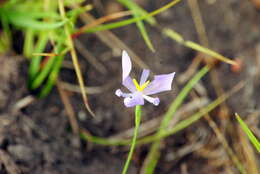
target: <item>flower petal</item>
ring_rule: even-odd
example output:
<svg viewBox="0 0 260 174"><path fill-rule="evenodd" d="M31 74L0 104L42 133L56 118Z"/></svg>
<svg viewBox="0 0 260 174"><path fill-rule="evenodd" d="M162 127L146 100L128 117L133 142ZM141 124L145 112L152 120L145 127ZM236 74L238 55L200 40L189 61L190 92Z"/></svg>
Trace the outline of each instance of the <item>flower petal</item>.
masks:
<svg viewBox="0 0 260 174"><path fill-rule="evenodd" d="M155 105L156 106L158 106L160 102L160 99L158 97L154 98L149 96L143 95L143 98L147 100L149 102Z"/></svg>
<svg viewBox="0 0 260 174"><path fill-rule="evenodd" d="M150 71L151 70L145 69L144 69L141 76L140 82L140 86L141 86L147 81Z"/></svg>
<svg viewBox="0 0 260 174"><path fill-rule="evenodd" d="M127 76L124 80L122 84L130 91L132 92L136 92L136 88L134 84L132 78L131 80L130 76Z"/></svg>
<svg viewBox="0 0 260 174"><path fill-rule="evenodd" d="M117 89L115 93L115 95L119 96L117 97L122 97L127 98L125 97L129 97L132 95L129 93L125 93L123 92L119 89Z"/></svg>
<svg viewBox="0 0 260 174"><path fill-rule="evenodd" d="M143 90L143 94L148 95L150 95L158 93L165 91L171 90L171 86L175 73L174 71L173 73L167 74L157 75L155 76L153 81Z"/></svg>
<svg viewBox="0 0 260 174"><path fill-rule="evenodd" d="M127 52L124 50L123 49L122 56L122 72L123 70L122 75L122 81L126 80L124 79L128 77L131 71L132 67L131 61L129 56Z"/></svg>
<svg viewBox="0 0 260 174"><path fill-rule="evenodd" d="M134 92L136 93L132 93L130 97L126 97L124 100L124 103L126 107L133 107L137 105L144 105L144 99L141 92Z"/></svg>

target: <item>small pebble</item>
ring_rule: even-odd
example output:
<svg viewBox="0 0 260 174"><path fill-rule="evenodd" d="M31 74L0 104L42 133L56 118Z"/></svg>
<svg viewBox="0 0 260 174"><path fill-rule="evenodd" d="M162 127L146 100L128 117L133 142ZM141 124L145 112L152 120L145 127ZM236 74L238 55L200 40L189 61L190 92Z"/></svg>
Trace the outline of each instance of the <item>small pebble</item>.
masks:
<svg viewBox="0 0 260 174"><path fill-rule="evenodd" d="M30 148L23 145L12 145L8 146L8 152L17 160L31 161L34 157L34 156L31 149Z"/></svg>

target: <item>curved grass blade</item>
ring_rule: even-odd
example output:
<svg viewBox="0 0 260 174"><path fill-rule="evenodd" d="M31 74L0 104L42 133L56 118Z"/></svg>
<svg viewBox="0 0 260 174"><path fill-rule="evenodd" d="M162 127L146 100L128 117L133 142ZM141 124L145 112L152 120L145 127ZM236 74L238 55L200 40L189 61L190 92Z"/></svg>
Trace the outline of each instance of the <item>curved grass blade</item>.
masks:
<svg viewBox="0 0 260 174"><path fill-rule="evenodd" d="M131 0L116 0L119 2L130 9L134 9L136 12L142 16L148 15L149 13L134 2ZM151 16L145 19L143 19L151 25L155 25L156 23L156 21L154 17Z"/></svg>
<svg viewBox="0 0 260 174"><path fill-rule="evenodd" d="M202 46L194 42L188 40L184 40L182 36L178 33L171 29L170 29L167 28L162 30L162 33L167 36L179 43L187 47L197 51L201 52L219 60L229 64L235 65L238 64L234 61L228 58L221 55L216 52Z"/></svg>
<svg viewBox="0 0 260 174"><path fill-rule="evenodd" d="M54 29L62 26L68 21L67 19L61 20L57 14L56 13L38 12L30 12L30 13L27 11L21 12L23 11L15 11L11 9L1 9L0 11L1 15L5 15L10 24L11 24L17 27L22 27L34 29L39 30L43 30ZM45 18L58 19L61 21L53 22L40 21Z"/></svg>
<svg viewBox="0 0 260 174"><path fill-rule="evenodd" d="M161 130L166 127L168 126L168 122L172 119L173 114L175 113L177 109L182 103L185 98L188 94L189 92L198 81L209 71L209 67L207 66L206 66L200 70L185 86L178 96L173 102L168 110L168 111L165 115L163 120L161 124ZM101 143L103 144L106 142L102 140L104 139L97 138L91 139L86 133L84 137L84 135L81 136L90 140L96 140ZM118 143L113 141L113 140L109 143L114 144ZM158 132L155 134L159 134L159 130ZM125 143L124 141L123 145Z"/></svg>
<svg viewBox="0 0 260 174"><path fill-rule="evenodd" d="M31 19L27 19L20 17L16 16L18 17L12 18L11 18L10 22L14 25L18 27L22 27L29 28L37 30L45 30L58 28L62 26L69 21L67 20L65 20L57 22L49 23L36 20Z"/></svg>
<svg viewBox="0 0 260 174"><path fill-rule="evenodd" d="M68 24L64 25L64 28L67 39L67 44L70 50L69 49L72 59L73 63L76 73L77 77L80 87L83 100L86 107L90 114L94 117L95 115L93 111L91 109L89 105L88 100L87 93L84 86L84 82L80 68L78 61L77 55L75 50L74 45L72 40L71 35ZM58 1L59 5L59 10L61 15L65 20L66 18L66 17L63 1L64 0L60 0Z"/></svg>
<svg viewBox="0 0 260 174"><path fill-rule="evenodd" d="M166 130L171 119L173 118L174 114L187 96L196 83L209 71L209 67L207 66L206 66L200 70L185 86L174 101L170 106L170 107L166 113L156 134L157 135L159 135ZM153 143L145 161L144 166L141 173L146 174L151 174L153 173L159 159L160 155L160 153L159 148L161 144L161 140L159 139Z"/></svg>
<svg viewBox="0 0 260 174"><path fill-rule="evenodd" d="M40 68L40 64L41 62L42 56L34 56L31 58L31 62L29 68L29 87L31 90L31 86L32 82L37 75L38 72ZM35 47L34 52L39 53L43 52L48 41L48 36L47 32L43 32L43 31L39 33L37 42Z"/></svg>
<svg viewBox="0 0 260 174"><path fill-rule="evenodd" d="M8 50L9 50L11 46L12 36L9 24L7 19L5 15L0 15L0 19L2 27L2 32L0 41L1 46L0 50L1 48L0 52L3 53Z"/></svg>
<svg viewBox="0 0 260 174"><path fill-rule="evenodd" d="M93 33L99 31L107 30L121 27L143 20L156 15L172 7L181 1L182 0L173 0L173 1L158 9L146 15L141 16L137 18L133 18L118 22L110 23L111 24L106 24L91 28L86 30L85 32L88 33Z"/></svg>
<svg viewBox="0 0 260 174"><path fill-rule="evenodd" d="M56 81L62 64L64 57L64 55L59 55L61 56L56 56L51 59L55 60L55 62L53 66L53 68L48 77L46 84L40 92L38 96L40 98L42 98L49 94L49 93L54 85Z"/></svg>
<svg viewBox="0 0 260 174"><path fill-rule="evenodd" d="M34 44L35 34L34 30L30 29L26 29L25 33L25 37L23 49L23 55L28 58L28 57L32 56L32 50L34 50Z"/></svg>
<svg viewBox="0 0 260 174"><path fill-rule="evenodd" d="M243 130L246 134L251 142L255 147L258 152L259 154L260 152L260 143L258 139L257 141L257 139L252 132L248 127L246 124L240 117L237 113L235 113L236 117L236 118L238 121Z"/></svg>
<svg viewBox="0 0 260 174"><path fill-rule="evenodd" d="M52 70L52 68L55 62L56 56L52 56L54 57L45 57L49 59L48 60L46 64L45 64L43 68L35 78L32 83L31 85L31 89L33 90L39 87L40 87L40 86L48 76L48 75Z"/></svg>
<svg viewBox="0 0 260 174"><path fill-rule="evenodd" d="M43 67L39 67L41 71L38 72L36 77L35 77L31 83L31 89L33 90L41 86L44 81L48 76L51 71L53 71L54 64L57 64L56 58L60 56L46 56L47 61L44 65ZM63 55L66 53L61 50L67 50L62 47L64 47L63 42L59 41L55 47L55 51L56 50L58 54L56 55Z"/></svg>
<svg viewBox="0 0 260 174"><path fill-rule="evenodd" d="M119 19L119 18L127 16L131 14L131 12L127 11L120 11L122 12L113 13L106 16L101 17L97 19L92 22L85 25L80 28L75 32L72 34L72 38L76 38L77 37L81 34L85 32L88 28L94 27L103 23L106 22L117 19Z"/></svg>
<svg viewBox="0 0 260 174"><path fill-rule="evenodd" d="M149 49L153 52L155 52L154 46L153 45L146 30L145 26L143 22L144 21L137 21L136 24L145 42ZM133 16L136 18L140 17L141 16L140 11L141 8L135 4L135 3L130 0L118 0L118 2L122 3L124 5L128 8L133 12ZM149 19L148 17L147 20Z"/></svg>
<svg viewBox="0 0 260 174"><path fill-rule="evenodd" d="M192 125L206 114L210 112L218 106L224 101L226 100L243 88L245 83L241 82L240 83L228 92L224 94L209 104L201 110L194 114L190 116L186 119L178 123L173 127L169 129L165 130L165 131L158 135L156 133L152 135L137 140L137 145L147 144L167 137L173 135L186 128ZM108 146L126 146L130 144L131 142L130 140L122 139L112 139L94 136L90 135L87 131L81 130L80 133L80 137L84 140L101 145Z"/></svg>

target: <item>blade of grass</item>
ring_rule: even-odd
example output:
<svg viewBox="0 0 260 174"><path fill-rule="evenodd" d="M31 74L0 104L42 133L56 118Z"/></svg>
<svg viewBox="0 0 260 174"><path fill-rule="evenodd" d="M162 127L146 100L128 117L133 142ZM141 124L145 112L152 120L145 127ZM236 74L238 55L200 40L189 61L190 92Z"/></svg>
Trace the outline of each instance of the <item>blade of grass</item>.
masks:
<svg viewBox="0 0 260 174"><path fill-rule="evenodd" d="M237 113L235 113L236 117L236 118L238 121L243 130L246 134L251 142L255 147L259 154L260 152L260 143L249 128L248 127L246 124L240 117Z"/></svg>
<svg viewBox="0 0 260 174"><path fill-rule="evenodd" d="M44 81L48 76L49 74L53 69L53 68L57 61L56 62L56 58L59 56L47 56L44 58L46 59L41 62L45 64L41 64L40 70L37 74L37 75L33 80L31 83L31 89L33 90L41 86ZM60 56L65 54L66 53L61 50L67 50L63 48L65 47L64 46L62 40L55 45L55 49L53 49L57 51L57 53L48 53L55 55L55 54Z"/></svg>
<svg viewBox="0 0 260 174"><path fill-rule="evenodd" d="M200 70L185 86L174 101L170 106L170 107L166 113L156 134L158 135L160 134L167 129L169 123L172 118L173 118L174 114L187 96L195 84L209 71L209 67L207 66L206 66ZM162 141L158 140L153 143L149 152L145 160L144 165L144 166L141 171L142 174L151 174L153 173L160 156L159 148L161 144L161 142Z"/></svg>
<svg viewBox="0 0 260 174"><path fill-rule="evenodd" d="M236 62L215 52L196 43L188 40L187 41L183 39L183 37L178 33L171 29L166 28L162 30L162 33L167 36L174 40L180 44L181 44L187 47L195 50L206 54L212 57L229 64L236 65Z"/></svg>
<svg viewBox="0 0 260 174"><path fill-rule="evenodd" d="M6 14L9 14L8 19L10 22L12 24L17 27L23 27L38 30L43 30L54 29L63 26L66 22L67 24L68 20L64 20L50 23L31 18L31 16L29 17L23 15L8 13ZM13 15L10 15L11 14Z"/></svg>
<svg viewBox="0 0 260 174"><path fill-rule="evenodd" d="M241 152L238 157L243 157L244 161L243 162L246 169L247 173L252 174L257 174L260 172L259 167L257 163L257 160L255 152L255 148L250 141L243 131L243 129L239 129L238 128L237 133L239 137L238 141L241 143L236 143L234 148L238 148L240 151L240 149L243 150L238 152ZM250 116L252 116L251 113Z"/></svg>
<svg viewBox="0 0 260 174"><path fill-rule="evenodd" d="M59 16L55 13L51 12L38 12L30 11L30 13L27 12L29 11L20 11L16 9L1 8L0 11L0 15L2 16L4 15L7 19L9 23L17 27L22 27L40 30L54 29L62 26L68 21L67 19L61 20ZM43 21L41 20L45 18L55 19L59 19L59 21L49 22Z"/></svg>
<svg viewBox="0 0 260 174"><path fill-rule="evenodd" d="M207 66L206 66L200 70L188 83L183 89L181 92L171 105L168 111L165 115L161 125L161 129L166 126L172 118L172 116L176 111L177 109L181 104L189 92L192 88L197 82L198 81L209 71L209 67ZM105 142L101 139L98 138L94 140L96 140L102 143L104 143ZM114 144L113 140L112 143L113 144ZM84 137L87 138L89 137Z"/></svg>
<svg viewBox="0 0 260 174"><path fill-rule="evenodd" d="M129 8L131 7L132 8L139 14L142 16L148 15L148 12L142 8L134 2L131 0L116 0L125 6ZM155 25L156 23L156 21L154 17L151 16L149 17L145 19L143 19L151 25Z"/></svg>
<svg viewBox="0 0 260 174"><path fill-rule="evenodd" d="M225 150L227 154L236 167L240 172L242 174L247 174L247 173L243 165L240 161L239 159L232 149L229 145L228 141L227 140L221 131L221 130L213 120L210 116L211 115L207 114L204 116L206 120L207 120L209 125L212 129L216 135L217 140L218 138L219 143L221 143Z"/></svg>
<svg viewBox="0 0 260 174"><path fill-rule="evenodd" d="M171 128L166 130L159 134L154 134L138 140L137 145L147 144L167 137L173 135L186 128L192 125L193 124L205 115L210 112L218 106L224 101L231 97L233 95L244 87L245 83L246 82L241 82L233 88L228 92L219 97L215 100L196 113L190 116L186 119L177 123L174 127ZM129 145L131 141L130 140L120 139L109 139L90 135L89 133L82 129L80 132L80 137L84 140L101 145L108 146L124 146Z"/></svg>
<svg viewBox="0 0 260 174"><path fill-rule="evenodd" d="M158 9L146 15L141 16L137 18L133 18L118 22L110 23L111 24L106 24L91 28L85 31L87 33L93 33L99 31L108 30L125 26L136 22L139 21L146 19L152 16L154 16L172 7L181 1L182 0L173 0L173 1Z"/></svg>
<svg viewBox="0 0 260 174"><path fill-rule="evenodd" d="M40 68L40 64L42 57L43 56L34 56L31 58L31 62L29 68L29 88L31 88L31 84L33 80L36 76ZM35 48L33 52L39 53L43 52L48 41L48 33L43 31L38 34L38 40L37 40Z"/></svg>
<svg viewBox="0 0 260 174"><path fill-rule="evenodd" d="M57 80L62 63L65 55L68 51L68 47L66 46L64 46L64 44L63 40L59 40L59 41L55 47L54 48L54 49L57 53L57 55L47 59L47 63L45 64L44 60L41 65L43 65L43 71L50 71L49 72L49 74L45 74L46 75L44 78L45 79L47 79L41 90L37 96L40 98L42 98L48 95L53 87ZM46 65L51 61L53 61L54 62L50 64L52 65ZM37 78L42 78L44 77L40 77L36 76L35 81L37 81ZM50 66L52 70L48 70L49 68ZM43 81L42 80L41 85L43 84ZM40 76L42 72L41 72L39 76ZM45 68L48 69L46 70L45 70ZM38 81L40 81L39 79ZM53 60L50 60L51 59ZM47 76L48 75L48 78Z"/></svg>
<svg viewBox="0 0 260 174"><path fill-rule="evenodd" d="M79 65L78 60L74 46L71 36L71 33L70 33L68 24L66 24L65 26L64 24L65 35L66 33L68 47L70 48L70 53L72 58L73 64L75 68L76 73L80 87L84 103L87 109L92 116L94 116L95 115L93 111L91 109L89 105L86 91L84 87L84 82L83 80L81 71ZM65 20L66 16L63 1L64 0L59 0L59 10L61 15Z"/></svg>
<svg viewBox="0 0 260 174"><path fill-rule="evenodd" d="M25 32L25 37L23 49L23 55L28 58L28 57L32 56L32 50L34 50L34 37L35 35L34 30L30 29L27 29Z"/></svg>
<svg viewBox="0 0 260 174"><path fill-rule="evenodd" d="M183 102L189 93L190 91L197 83L201 78L205 76L210 69L210 67L209 66L205 66L196 74L194 76L185 86L181 91L174 101L170 106L168 110L164 116L163 121L162 119L161 125L159 129L159 131L161 131L167 128L170 121L173 117L175 112L176 112L179 107Z"/></svg>
<svg viewBox="0 0 260 174"><path fill-rule="evenodd" d="M155 52L154 46L153 45L146 30L145 26L143 22L144 21L137 21L136 24L145 42L149 49L153 52ZM133 12L133 16L136 18L140 17L142 15L138 12L140 11L140 6L138 9L138 7L135 3L130 0L116 0L119 2L123 4L124 5Z"/></svg>
<svg viewBox="0 0 260 174"><path fill-rule="evenodd" d="M6 32L2 32L0 35L0 54L4 54L4 53L8 52L9 48L10 50L10 44L11 46L10 41L10 40Z"/></svg>
<svg viewBox="0 0 260 174"><path fill-rule="evenodd" d="M2 27L1 41L1 48L0 52L4 52L10 49L11 46L12 36L9 24L7 19L5 15L0 15L0 20Z"/></svg>
<svg viewBox="0 0 260 174"><path fill-rule="evenodd" d="M48 57L58 56L56 53L33 53L30 55L37 56L50 56Z"/></svg>
<svg viewBox="0 0 260 174"><path fill-rule="evenodd" d="M49 73L50 73L55 62L56 56L52 56L54 57L48 57L48 61L47 62L44 66L43 68L35 78L32 83L31 85L31 89L33 90L39 87L44 81L47 77Z"/></svg>
<svg viewBox="0 0 260 174"><path fill-rule="evenodd" d="M56 56L53 58L52 59L56 60L53 66L52 70L49 75L46 83L38 95L39 98L42 98L48 95L55 83L57 79L63 59L64 59L64 55L63 54L59 56Z"/></svg>
<svg viewBox="0 0 260 174"><path fill-rule="evenodd" d="M154 140L159 140L166 137L178 132L183 129L189 126L200 119L202 117L214 109L224 101L226 100L244 87L245 83L246 82L240 82L233 88L228 92L219 97L208 105L202 109L198 112L194 114L188 118L182 121L177 124L171 129L170 129L163 131L159 134L155 134L142 139L139 141L138 142L142 144L145 143L145 144L151 142L156 141Z"/></svg>
<svg viewBox="0 0 260 174"><path fill-rule="evenodd" d="M127 11L120 11L122 12L115 13L105 16L102 17L97 19L92 22L87 24L80 28L75 32L72 34L72 38L74 38L85 32L86 30L92 27L102 24L102 23L117 19L119 19L119 18L127 16L131 14L131 12Z"/></svg>

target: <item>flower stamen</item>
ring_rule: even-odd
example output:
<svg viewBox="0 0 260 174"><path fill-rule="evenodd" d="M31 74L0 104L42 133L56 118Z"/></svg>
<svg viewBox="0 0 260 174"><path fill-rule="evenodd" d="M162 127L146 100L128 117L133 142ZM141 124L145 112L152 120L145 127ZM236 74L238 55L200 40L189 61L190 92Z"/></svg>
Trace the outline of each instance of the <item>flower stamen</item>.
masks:
<svg viewBox="0 0 260 174"><path fill-rule="evenodd" d="M145 89L148 85L150 82L149 80L145 82L141 87L141 91Z"/></svg>
<svg viewBox="0 0 260 174"><path fill-rule="evenodd" d="M133 79L133 82L137 90L141 92L142 91L145 89L150 82L151 81L147 81L141 86L139 85L136 79Z"/></svg>

